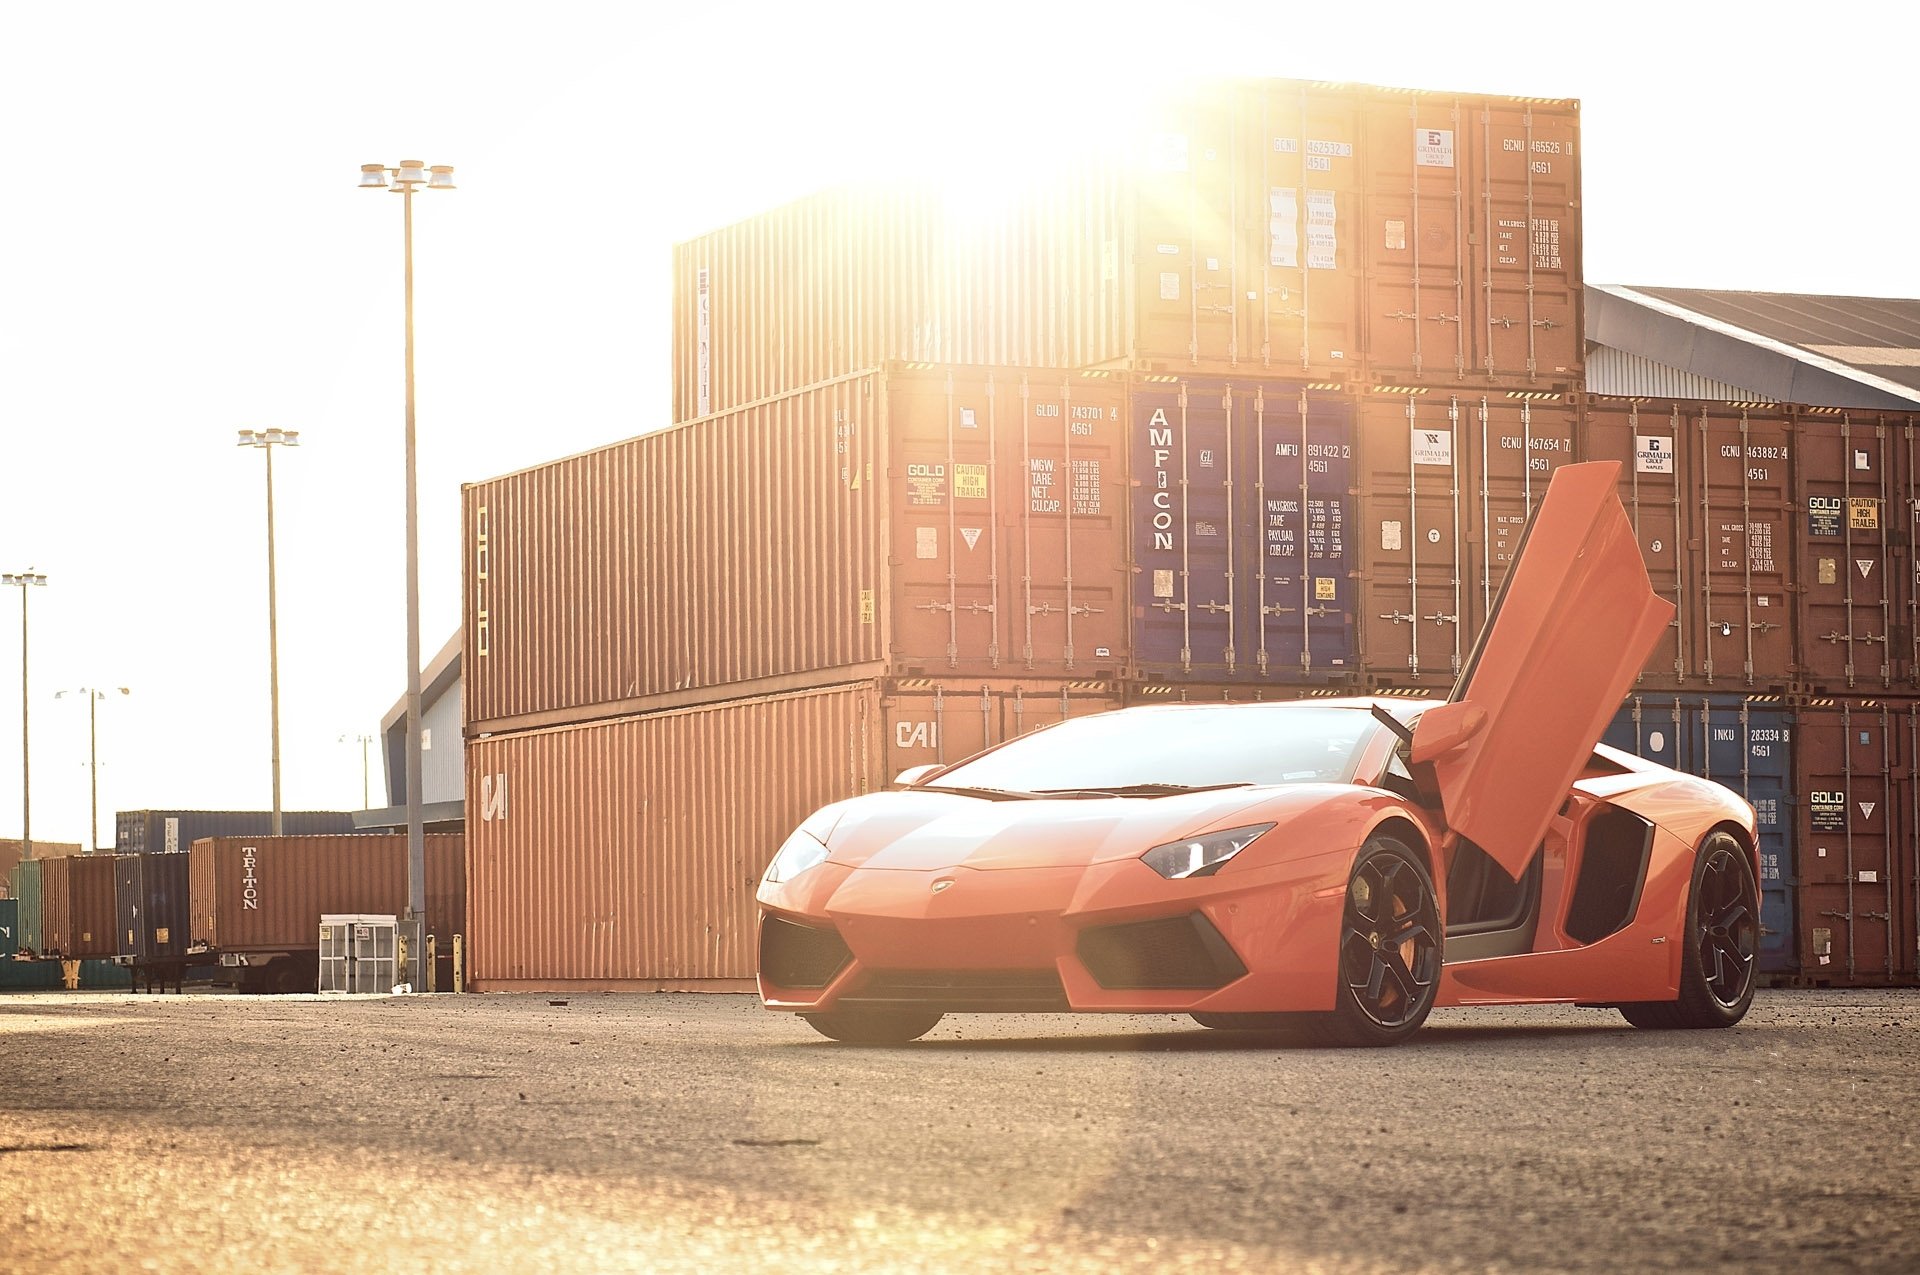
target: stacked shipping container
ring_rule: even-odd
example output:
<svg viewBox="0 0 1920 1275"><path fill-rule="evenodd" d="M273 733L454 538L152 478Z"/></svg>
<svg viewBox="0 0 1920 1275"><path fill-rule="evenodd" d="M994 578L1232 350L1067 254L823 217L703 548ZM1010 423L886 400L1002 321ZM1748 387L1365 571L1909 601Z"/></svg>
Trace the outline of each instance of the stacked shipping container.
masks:
<svg viewBox="0 0 1920 1275"><path fill-rule="evenodd" d="M1113 368L1192 374L1289 377L1333 382L1578 388L1584 346L1580 285L1578 103L1449 94L1291 81L1214 83L1175 95L1152 110L1120 161L1072 165L1052 181L1005 194L996 217L965 217L938 191L890 187L819 195L681 245L675 255L675 420L733 410L893 361Z"/></svg>
<svg viewBox="0 0 1920 1275"><path fill-rule="evenodd" d="M1047 720L1159 698L1276 698L1361 691L1443 694L1460 670L1555 467L1613 458L1656 585L1680 610L1617 728L1619 742L1738 787L1761 810L1770 972L1885 979L1914 971L1912 838L1920 813L1908 788L1847 799L1912 822L1905 842L1828 809L1814 825L1799 794L1870 788L1843 751L1791 743L1826 720L1807 698L1920 691L1920 595L1908 555L1917 496L1911 421L1778 407L1597 399L1583 395L1576 104L1274 82L1208 87L1167 105L1122 165L1081 165L1042 188L1010 194L995 219L963 220L935 193L899 189L825 194L684 245L676 252L675 427L465 490L473 976L477 986L732 986L750 978L753 883L779 840L815 805L882 785L906 765L958 757ZM1920 716L1896 706L1881 737L1894 756ZM1644 721L1670 721L1655 749Z"/></svg>

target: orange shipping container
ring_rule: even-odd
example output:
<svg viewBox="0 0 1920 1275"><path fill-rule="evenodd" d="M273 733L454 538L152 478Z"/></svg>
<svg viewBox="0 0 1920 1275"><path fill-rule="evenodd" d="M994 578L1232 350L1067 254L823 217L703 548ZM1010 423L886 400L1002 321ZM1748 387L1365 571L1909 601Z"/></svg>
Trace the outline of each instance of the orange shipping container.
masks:
<svg viewBox="0 0 1920 1275"><path fill-rule="evenodd" d="M201 838L191 845L189 873L193 942L222 952L277 951L316 947L321 914L403 915L408 902L406 837L384 834ZM466 894L463 837L458 834L428 834L425 839L427 929L443 953L449 951L453 934L464 931Z"/></svg>
<svg viewBox="0 0 1920 1275"><path fill-rule="evenodd" d="M1492 608L1530 518L1556 468L1575 459L1577 410L1556 396L1536 400L1464 391L1366 396L1361 403L1358 453L1360 600L1358 620L1362 666L1385 686L1445 689L1457 676Z"/></svg>
<svg viewBox="0 0 1920 1275"><path fill-rule="evenodd" d="M879 789L909 765L957 760L993 743L1059 720L1119 706L1119 692L1105 684L904 679L888 683L873 680L559 728L472 739L467 750L471 889L469 969L474 990L670 988L746 991L755 972L754 889L779 845L809 813L830 802Z"/></svg>
<svg viewBox="0 0 1920 1275"><path fill-rule="evenodd" d="M1127 656L1125 388L1116 378L1071 373L902 368L850 378L464 488L466 710L469 735L615 716L705 699L819 683L825 670L863 675L1121 677Z"/></svg>
<svg viewBox="0 0 1920 1275"><path fill-rule="evenodd" d="M70 960L112 957L116 952L115 934L114 855L69 855L45 860L42 879L42 934L45 955L57 954Z"/></svg>
<svg viewBox="0 0 1920 1275"><path fill-rule="evenodd" d="M1788 688L1802 667L1795 643L1796 598L1824 609L1824 598L1800 591L1795 578L1796 541L1802 525L1795 515L1796 460L1811 429L1782 407L1594 397L1583 404L1584 457L1623 462L1622 489L1656 590L1679 607L1674 628L1649 660L1642 685L1702 689ZM1841 483L1835 447L1816 446L1815 495Z"/></svg>
<svg viewBox="0 0 1920 1275"><path fill-rule="evenodd" d="M674 419L701 418L894 360L1129 368L1143 371L1553 388L1574 388L1583 372L1578 103L1281 80L1213 82L1173 94L1143 114L1123 164L1085 157L1045 183L1005 194L992 209L958 208L935 191L896 186L825 192L678 246L675 253Z"/></svg>

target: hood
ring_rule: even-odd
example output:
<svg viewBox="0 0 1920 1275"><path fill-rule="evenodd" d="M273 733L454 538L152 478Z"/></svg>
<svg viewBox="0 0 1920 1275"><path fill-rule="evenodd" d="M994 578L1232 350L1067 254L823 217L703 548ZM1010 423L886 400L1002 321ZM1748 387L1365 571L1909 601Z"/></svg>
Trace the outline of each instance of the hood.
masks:
<svg viewBox="0 0 1920 1275"><path fill-rule="evenodd" d="M1162 797L1051 799L997 801L954 794L911 790L873 794L840 804L827 844L831 863L876 870L933 871L959 867L981 870L1079 866L1136 857L1155 846L1239 823L1276 822L1357 790L1348 785L1306 784L1283 787L1237 788Z"/></svg>

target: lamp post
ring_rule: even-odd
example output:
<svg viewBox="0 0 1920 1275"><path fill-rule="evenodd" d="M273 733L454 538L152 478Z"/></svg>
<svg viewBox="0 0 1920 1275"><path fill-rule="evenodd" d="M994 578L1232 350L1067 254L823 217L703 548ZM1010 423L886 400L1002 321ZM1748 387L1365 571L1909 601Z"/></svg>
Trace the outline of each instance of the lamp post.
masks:
<svg viewBox="0 0 1920 1275"><path fill-rule="evenodd" d="M370 794L368 748L374 740L374 735L362 733L355 735L342 734L338 738L339 743L355 742L360 745L362 756L362 810L370 809Z"/></svg>
<svg viewBox="0 0 1920 1275"><path fill-rule="evenodd" d="M55 699L61 698L70 693L83 695L88 698L91 839L89 843L89 853L95 853L99 850L97 780L97 703L108 697L108 691L94 688L84 687L71 692L63 691L56 692ZM131 691L126 687L112 688L125 697Z"/></svg>
<svg viewBox="0 0 1920 1275"><path fill-rule="evenodd" d="M404 160L396 167L363 163L358 186L367 189L388 189L403 196L403 221L405 412L404 462L405 474L406 676L407 696L405 757L404 762L408 880L408 919L425 918L424 848L420 795L422 763L422 716L419 643L416 441L413 302L412 201L416 189L453 190L453 167L445 165L427 166L416 160Z"/></svg>
<svg viewBox="0 0 1920 1275"><path fill-rule="evenodd" d="M28 587L44 587L47 583L47 575L29 569L25 572L0 574L0 585L21 587L21 677L22 781L23 859L32 858L30 810L29 717L28 702Z"/></svg>
<svg viewBox="0 0 1920 1275"><path fill-rule="evenodd" d="M277 651L277 587L275 557L273 484L273 450L275 446L298 446L299 431L271 429L261 430L243 429L238 431L237 446L261 449L265 454L267 550L268 583L272 789L271 832L274 836L282 835L281 769Z"/></svg>

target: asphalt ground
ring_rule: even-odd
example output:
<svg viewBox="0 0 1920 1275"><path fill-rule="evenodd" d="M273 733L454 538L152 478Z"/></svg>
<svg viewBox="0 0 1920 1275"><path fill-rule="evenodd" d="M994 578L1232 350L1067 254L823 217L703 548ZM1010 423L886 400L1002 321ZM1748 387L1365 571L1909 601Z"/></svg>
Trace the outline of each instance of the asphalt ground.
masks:
<svg viewBox="0 0 1920 1275"><path fill-rule="evenodd" d="M1762 992L1745 1023L1727 1032L1638 1033L1609 1011L1545 1008L1438 1012L1411 1045L1378 1052L1288 1047L1254 1034L1204 1031L1183 1017L951 1016L923 1043L891 1049L836 1045L744 996L596 994L325 999L46 993L0 996L0 1271L921 1271L1920 1270L1920 993L1911 992Z"/></svg>

